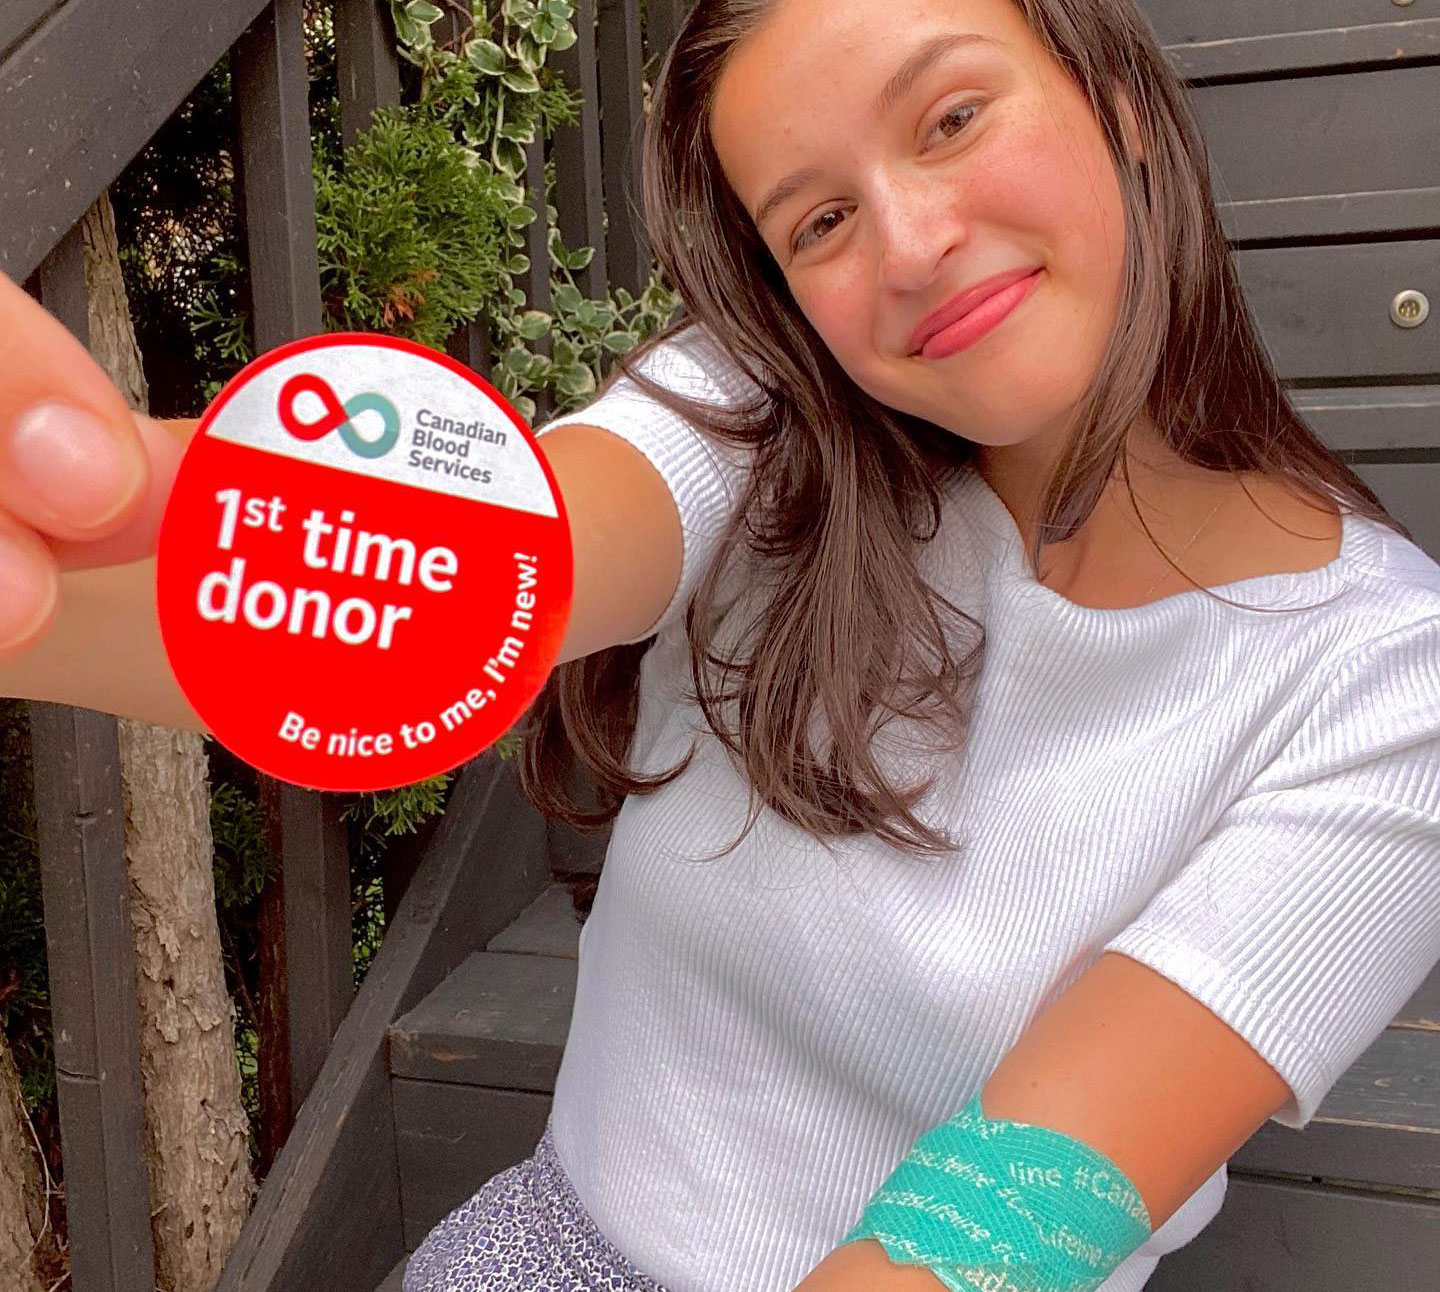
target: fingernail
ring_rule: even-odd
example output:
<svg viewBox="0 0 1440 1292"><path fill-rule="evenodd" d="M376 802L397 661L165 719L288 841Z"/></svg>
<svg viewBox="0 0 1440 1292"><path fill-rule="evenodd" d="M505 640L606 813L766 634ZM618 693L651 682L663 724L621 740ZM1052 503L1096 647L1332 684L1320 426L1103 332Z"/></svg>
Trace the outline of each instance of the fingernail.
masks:
<svg viewBox="0 0 1440 1292"><path fill-rule="evenodd" d="M48 617L59 594L59 581L53 570L44 568L27 547L4 534L0 534L0 649L27 638Z"/></svg>
<svg viewBox="0 0 1440 1292"><path fill-rule="evenodd" d="M118 432L81 409L56 403L43 403L24 412L11 429L8 458L21 483L61 519L78 527L91 528L111 519L127 506L145 479L145 460L138 444L127 444Z"/></svg>

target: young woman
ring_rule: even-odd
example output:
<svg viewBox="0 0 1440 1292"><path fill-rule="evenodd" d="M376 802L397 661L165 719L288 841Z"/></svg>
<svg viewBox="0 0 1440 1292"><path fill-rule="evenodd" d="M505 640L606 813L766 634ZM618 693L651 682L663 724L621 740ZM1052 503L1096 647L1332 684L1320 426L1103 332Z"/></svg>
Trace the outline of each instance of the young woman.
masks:
<svg viewBox="0 0 1440 1292"><path fill-rule="evenodd" d="M1069 1134L1106 1155L1140 1193L1152 1234L1105 1278L1101 1292L1133 1292L1220 1209L1227 1158L1269 1118L1299 1130L1440 957L1440 569L1287 404L1238 291L1187 101L1130 0L699 0L656 86L645 150L649 234L688 311L588 408L543 435L575 531L576 594L562 662L528 718L525 784L542 807L584 820L562 789L571 757L596 779L613 838L581 944L576 1006L550 1122L534 1156L489 1180L427 1238L406 1271L406 1292L622 1289L626 1292L934 1292L946 1284L871 1240L841 1241L915 1141L979 1095L985 1114ZM179 451L155 423L127 433L113 391L44 357L47 320L5 283L0 435L0 577L12 589L0 689L197 727L159 651L147 596L101 569L60 578L56 570L144 554ZM105 521L98 483L75 519L50 507L19 461L81 468L99 459L45 437L78 427L77 408L134 455L135 476ZM137 641L122 675L95 643Z"/></svg>

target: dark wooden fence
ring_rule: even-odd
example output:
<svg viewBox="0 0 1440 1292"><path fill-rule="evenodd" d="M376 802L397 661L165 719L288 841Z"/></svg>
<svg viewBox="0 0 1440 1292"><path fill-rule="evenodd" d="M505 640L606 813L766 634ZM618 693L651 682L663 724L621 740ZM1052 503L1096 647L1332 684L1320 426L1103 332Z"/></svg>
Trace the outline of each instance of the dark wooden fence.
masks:
<svg viewBox="0 0 1440 1292"><path fill-rule="evenodd" d="M236 189L248 252L256 353L322 330L301 0L229 0L221 6L174 0L118 5L112 0L8 0L0 12L0 267L30 290L85 343L88 339L80 218L228 50L236 115ZM75 1292L151 1292L154 1268L142 1134L135 989L123 858L124 834L116 721L111 715L35 702L31 714L73 1280ZM552 143L560 174L559 228L568 245L598 248L581 286L590 295L620 285L638 293L648 275L649 254L637 222L623 215L638 201L637 150L644 59L666 46L678 19L680 0L649 0L651 39L644 40L637 0L576 1L577 45L553 58L585 99L584 120ZM291 1110L299 1113L352 999L350 892L342 797L267 780L262 788L282 858L284 992ZM373 109L400 101L400 76L388 6L378 0L334 0L342 137L347 145L367 126ZM527 293L533 308L549 307L547 233L543 219L532 225ZM482 372L488 367L483 324L453 337L450 351ZM543 142L526 150L531 204L543 213ZM227 1273L227 1284L259 1290L269 1280ZM266 1191L283 1192L290 1174L277 1162ZM273 1211L264 1196L256 1219Z"/></svg>
<svg viewBox="0 0 1440 1292"><path fill-rule="evenodd" d="M1222 212L1245 282L1280 368L1318 432L1353 461L1432 554L1439 554L1440 335L1391 314L1404 293L1439 295L1440 153L1434 149L1440 18L1400 0L1313 0L1303 22L1295 5L1259 6L1251 0L1148 0L1145 6L1181 71L1192 81L1220 171ZM339 797L266 783L283 859L283 943L290 1097L297 1120L221 1282L221 1292L279 1292L318 1286L369 1291L403 1251L383 1054L385 1028L534 894L546 856L545 830L486 755L467 765L363 991L351 1008L349 889ZM322 330L300 0L197 5L191 0L7 0L0 17L0 268L26 285L84 341L86 337L83 264L76 222L228 49L239 128L235 160L251 277L254 338L259 351ZM145 1172L115 719L94 712L36 703L31 712L75 1292L151 1292L154 1276ZM598 248L580 283L588 294L644 284L649 257L635 212L642 72L675 32L685 0L647 0L648 30L642 30L638 0L576 0L578 44L554 59L587 102L582 122L555 139L558 226L568 245ZM376 0L335 0L342 134L350 142L377 106L397 101L400 82L386 6ZM529 303L548 307L546 229L531 229ZM482 327L456 335L450 351L480 371L488 366ZM532 187L542 173L539 143L527 152ZM499 843L508 857L486 868Z"/></svg>

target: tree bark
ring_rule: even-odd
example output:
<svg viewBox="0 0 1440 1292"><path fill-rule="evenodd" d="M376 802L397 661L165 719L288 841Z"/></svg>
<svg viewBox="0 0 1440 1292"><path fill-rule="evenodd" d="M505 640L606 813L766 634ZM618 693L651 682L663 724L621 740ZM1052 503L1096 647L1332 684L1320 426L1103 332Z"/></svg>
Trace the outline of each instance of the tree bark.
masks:
<svg viewBox="0 0 1440 1292"><path fill-rule="evenodd" d="M248 1124L242 1103L234 1040L235 1011L225 983L215 903L207 766L202 735L120 718L119 727L131 909L137 961L146 1140L158 1282L161 1292L210 1292L249 1212L254 1188L248 1161ZM137 411L148 409L148 392L128 308L110 202L104 192L83 221L91 352Z"/></svg>
<svg viewBox="0 0 1440 1292"><path fill-rule="evenodd" d="M5 1039L0 1034L0 1287L10 1292L42 1292L34 1258L47 1231L47 1200L41 1180L15 1066Z"/></svg>

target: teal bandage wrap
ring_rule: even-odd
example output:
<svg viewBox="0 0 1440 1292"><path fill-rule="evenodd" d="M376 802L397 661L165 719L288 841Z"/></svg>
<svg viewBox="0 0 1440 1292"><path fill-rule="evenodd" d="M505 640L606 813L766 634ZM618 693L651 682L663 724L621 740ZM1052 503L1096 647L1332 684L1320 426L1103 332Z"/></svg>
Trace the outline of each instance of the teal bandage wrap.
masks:
<svg viewBox="0 0 1440 1292"><path fill-rule="evenodd" d="M1151 1233L1148 1211L1133 1184L1109 1158L1076 1138L1050 1128L984 1116L978 1091L961 1112L925 1133L867 1203L860 1220L840 1242L877 1239L894 1262L927 1264L946 1287L962 1292L1093 1292Z"/></svg>

